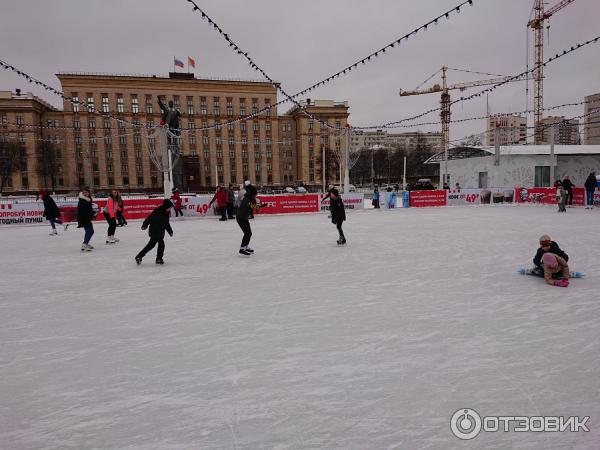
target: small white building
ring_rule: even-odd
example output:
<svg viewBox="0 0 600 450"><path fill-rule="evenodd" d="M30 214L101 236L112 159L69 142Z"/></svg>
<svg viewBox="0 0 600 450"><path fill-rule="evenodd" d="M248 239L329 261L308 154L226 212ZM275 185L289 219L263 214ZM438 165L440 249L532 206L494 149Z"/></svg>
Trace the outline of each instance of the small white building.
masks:
<svg viewBox="0 0 600 450"><path fill-rule="evenodd" d="M554 180L551 180L551 164L550 145L514 145L500 147L500 154L496 156L494 147L485 146L479 147L459 147L448 149L448 170L451 186L458 182L464 188L511 187L515 186L544 187L553 185L556 179L562 180L567 174L576 186L581 186L592 171L600 174L600 145L554 145L555 161ZM444 151L428 159L426 163L435 164L439 163L442 172L444 165Z"/></svg>

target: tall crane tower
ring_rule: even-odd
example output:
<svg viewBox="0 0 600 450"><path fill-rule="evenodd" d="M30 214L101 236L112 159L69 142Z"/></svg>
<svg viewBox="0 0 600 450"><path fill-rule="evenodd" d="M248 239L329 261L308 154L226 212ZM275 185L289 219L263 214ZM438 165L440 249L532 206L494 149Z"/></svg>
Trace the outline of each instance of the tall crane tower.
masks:
<svg viewBox="0 0 600 450"><path fill-rule="evenodd" d="M467 82L448 85L446 72L450 70L489 75L494 75L481 72L468 71L450 68L446 66L441 66L443 67L418 86L417 89L408 91L400 89L399 96L409 96L436 93L441 92L441 110L440 114L442 130L442 143L445 154L444 162L445 162L443 174L441 174L441 182L447 181L446 177L448 172L447 167L449 139L449 132L451 116L451 100L449 90L457 90L463 91L469 88L506 82L519 81L529 79L526 75L516 78L512 76L500 76L496 78ZM442 85L436 84L429 88L425 89L418 89L430 80L441 72Z"/></svg>
<svg viewBox="0 0 600 450"><path fill-rule="evenodd" d="M534 0L534 3L531 16L535 16L528 22L528 27L532 28L534 35L535 59L534 82L534 106L535 134L535 144L541 143L544 130L540 127L542 119L543 105L543 49L544 43L543 38L544 22L557 12L576 0L562 0L546 11L544 8L544 0Z"/></svg>

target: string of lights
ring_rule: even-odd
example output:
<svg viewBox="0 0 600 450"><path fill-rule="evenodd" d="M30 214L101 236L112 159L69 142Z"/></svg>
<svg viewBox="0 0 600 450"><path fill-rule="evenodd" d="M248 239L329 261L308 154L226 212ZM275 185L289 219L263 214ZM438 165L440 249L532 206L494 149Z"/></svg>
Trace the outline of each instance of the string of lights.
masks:
<svg viewBox="0 0 600 450"><path fill-rule="evenodd" d="M521 78L535 71L536 67L529 70L526 70L518 74L507 79L466 97L461 97L451 102L450 105L452 105L462 101L467 101L493 91L498 88L516 79ZM383 124L367 126L358 126L353 128L360 130L392 128L395 125L415 120L442 109L441 107L436 107L414 116ZM568 49L549 58L542 64L544 67L548 64L553 62L592 43L596 43L600 40L600 36L596 37L573 46Z"/></svg>
<svg viewBox="0 0 600 450"><path fill-rule="evenodd" d="M230 37L194 0L187 0L187 2L193 5L193 12L201 14L202 19L208 22L227 42L231 48L246 59L251 68L257 71L284 95L286 99L275 104L277 105L289 101L293 102L305 114L315 120L317 120L307 112L303 105L298 102L296 98L332 81L341 76L346 74L355 69L360 65L364 65L387 51L401 44L403 40L408 40L410 36L415 35L421 30L425 31L430 25L437 25L439 21L443 18L449 19L452 13L460 13L460 9L465 5L473 5L473 0L466 0L458 5L392 42L349 65L337 72L293 95L288 94L281 86L281 84L277 83L253 60L253 58L236 43ZM331 127L329 124L323 123L327 127Z"/></svg>

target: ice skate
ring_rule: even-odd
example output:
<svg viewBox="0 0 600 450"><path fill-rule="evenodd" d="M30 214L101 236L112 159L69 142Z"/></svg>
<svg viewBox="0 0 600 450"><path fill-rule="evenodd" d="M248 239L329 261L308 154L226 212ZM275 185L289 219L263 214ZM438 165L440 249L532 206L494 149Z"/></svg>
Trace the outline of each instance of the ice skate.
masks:
<svg viewBox="0 0 600 450"><path fill-rule="evenodd" d="M117 242L115 241L113 236L108 236L106 240L106 244L114 244Z"/></svg>
<svg viewBox="0 0 600 450"><path fill-rule="evenodd" d="M241 255L245 256L249 256L252 254L245 248L240 248L239 253Z"/></svg>
<svg viewBox="0 0 600 450"><path fill-rule="evenodd" d="M164 262L162 258L157 258L155 262L155 264L162 265L164 264ZM141 262L141 257L140 260Z"/></svg>
<svg viewBox="0 0 600 450"><path fill-rule="evenodd" d="M246 251L251 254L254 254L254 250L248 247L246 247Z"/></svg>
<svg viewBox="0 0 600 450"><path fill-rule="evenodd" d="M136 256L135 257L135 261L137 265L140 265L142 261L142 257L138 255Z"/></svg>
<svg viewBox="0 0 600 450"><path fill-rule="evenodd" d="M92 250L94 248L86 244L82 244L81 249L82 252L88 252Z"/></svg>
<svg viewBox="0 0 600 450"><path fill-rule="evenodd" d="M56 229L53 229L49 234L49 235L53 236L51 235L56 235L58 234Z"/></svg>
<svg viewBox="0 0 600 450"><path fill-rule="evenodd" d="M114 243L119 242L120 242L120 239L117 238L113 236L112 239Z"/></svg>

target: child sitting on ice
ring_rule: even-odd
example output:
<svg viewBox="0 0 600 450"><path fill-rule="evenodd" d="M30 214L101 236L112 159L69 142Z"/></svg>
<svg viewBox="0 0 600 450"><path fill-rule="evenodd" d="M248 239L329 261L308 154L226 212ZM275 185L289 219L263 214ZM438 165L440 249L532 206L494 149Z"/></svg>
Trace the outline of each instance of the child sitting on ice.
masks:
<svg viewBox="0 0 600 450"><path fill-rule="evenodd" d="M566 261L562 258L552 253L545 253L542 258L542 261L544 273L544 278L547 284L560 287L569 287L569 267ZM552 277L558 275L563 277L557 280Z"/></svg>
<svg viewBox="0 0 600 450"><path fill-rule="evenodd" d="M567 254L561 249L557 243L551 240L550 236L545 234L540 237L539 241L540 247L539 247L533 260L534 266L533 273L534 275L543 276L544 272L542 265L542 258L545 253L551 253L559 256L567 262L568 262L569 258Z"/></svg>

